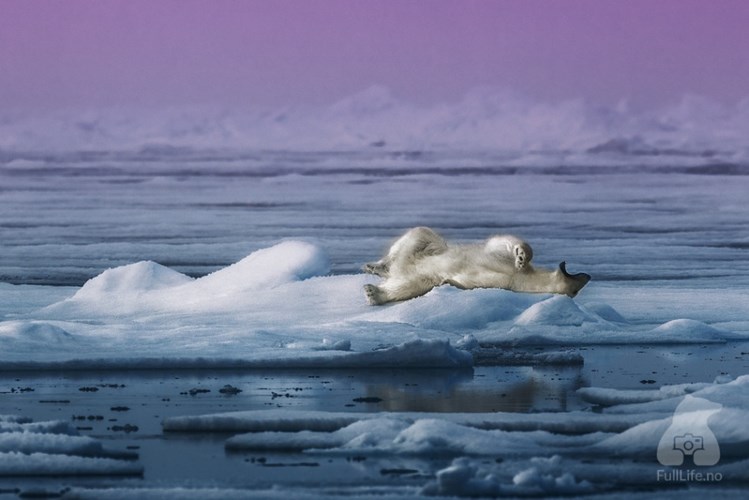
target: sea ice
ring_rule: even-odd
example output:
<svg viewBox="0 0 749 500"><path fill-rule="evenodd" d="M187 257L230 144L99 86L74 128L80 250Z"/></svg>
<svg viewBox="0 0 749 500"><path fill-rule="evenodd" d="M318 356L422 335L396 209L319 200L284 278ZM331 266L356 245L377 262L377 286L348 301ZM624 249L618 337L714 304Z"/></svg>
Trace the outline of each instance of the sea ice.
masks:
<svg viewBox="0 0 749 500"><path fill-rule="evenodd" d="M91 437L76 435L76 431L67 423L58 421L32 423L11 415L0 416L0 476L38 476L101 475L142 475L143 468L133 460L138 455L106 449L100 441Z"/></svg>
<svg viewBox="0 0 749 500"><path fill-rule="evenodd" d="M3 369L31 367L86 368L138 367L142 368L215 366L258 367L361 367L366 366L459 367L473 364L471 351L487 359L486 346L541 345L577 345L615 343L708 343L749 338L749 333L718 328L694 319L676 319L657 326L628 321L611 306L596 300L590 305L562 296L520 294L498 289L458 290L448 286L440 287L420 298L383 307L368 306L360 289L373 278L362 275L329 275L329 258L319 245L306 241L289 240L258 251L232 265L196 280L154 262L141 262L108 270L90 280L69 298L0 323ZM571 362L574 353L540 353L533 363Z"/></svg>
<svg viewBox="0 0 749 500"><path fill-rule="evenodd" d="M662 387L651 391L608 391L605 401L609 406L598 412L589 411L521 414L493 413L480 414L390 413L359 414L316 411L270 410L169 418L162 423L166 431L224 431L241 433L228 439L225 445L232 450L301 451L310 454L329 454L390 456L407 455L456 457L451 465L438 471L434 480L425 485L422 493L438 495L500 495L527 496L602 493L624 487L659 487L657 448L675 416L675 405L679 406L679 424L697 424L705 418L720 445L721 462L708 470L730 484L740 484L749 479L747 472L749 436L745 423L749 417L746 398L749 375L730 381ZM600 403L604 388L582 390ZM703 406L690 403L699 400L711 400L709 416ZM672 401L672 406L662 406L662 401Z"/></svg>

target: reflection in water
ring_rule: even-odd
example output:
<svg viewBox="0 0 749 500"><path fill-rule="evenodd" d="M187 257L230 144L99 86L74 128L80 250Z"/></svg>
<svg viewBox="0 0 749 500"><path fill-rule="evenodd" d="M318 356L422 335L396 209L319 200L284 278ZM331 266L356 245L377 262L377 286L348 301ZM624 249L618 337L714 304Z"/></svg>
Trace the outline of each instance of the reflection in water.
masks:
<svg viewBox="0 0 749 500"><path fill-rule="evenodd" d="M481 366L471 370L430 369L308 370L195 370L139 371L0 372L0 394L6 412L26 416L38 421L63 420L79 428L80 434L96 436L107 448L135 450L146 472L138 486L200 484L219 484L236 487L269 487L276 483L289 485L363 483L382 481L388 484L422 485L424 478L449 465L449 459L442 457L327 457L323 460L309 455L281 453L225 453L225 434L162 434L161 420L172 416L269 409L347 411L352 412L403 411L456 412L507 411L519 412L569 409L569 398L582 383L581 366L530 367L526 366ZM66 478L66 484L96 487L112 485L112 478ZM0 481L0 489L38 487L40 482L16 478ZM54 477L42 485L50 491L59 491L64 486ZM131 425L138 430L130 433L116 432L115 425ZM219 391L228 383L242 391L227 395ZM355 402L368 396L373 402ZM118 406L128 411L114 411Z"/></svg>
<svg viewBox="0 0 749 500"><path fill-rule="evenodd" d="M466 379L440 379L421 382L412 377L402 378L385 383L366 383L366 393L368 397L382 399L377 408L384 411L463 412L498 412L569 411L569 395L584 384L580 366L530 367L484 367L473 377Z"/></svg>

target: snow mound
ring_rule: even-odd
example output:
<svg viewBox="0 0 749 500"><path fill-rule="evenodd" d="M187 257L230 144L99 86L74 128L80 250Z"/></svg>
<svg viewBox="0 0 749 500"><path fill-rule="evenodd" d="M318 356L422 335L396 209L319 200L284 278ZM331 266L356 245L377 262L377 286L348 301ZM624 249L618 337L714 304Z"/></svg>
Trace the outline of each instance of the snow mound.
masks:
<svg viewBox="0 0 749 500"><path fill-rule="evenodd" d="M328 257L322 248L309 242L289 240L268 248L257 250L237 263L215 272L198 280L196 284L200 290L206 293L212 291L228 294L242 291L276 287L285 283L304 280L317 276L321 276L329 273L330 265Z"/></svg>
<svg viewBox="0 0 749 500"><path fill-rule="evenodd" d="M587 322L595 322L600 321L600 318L584 310L576 304L574 300L565 296L555 296L533 305L528 308L516 319L515 324L523 326L536 325L575 326L580 326Z"/></svg>
<svg viewBox="0 0 749 500"><path fill-rule="evenodd" d="M504 290L494 289L479 289L468 292L452 287L445 286L434 289L424 296L416 299L394 304L366 315L365 319L384 322L397 322L424 328L449 331L460 331L481 329L493 322L513 319L530 305L540 300L535 296L520 294Z"/></svg>
<svg viewBox="0 0 749 500"><path fill-rule="evenodd" d="M131 294L174 287L191 282L192 278L166 267L151 261L142 261L132 264L110 269L91 279L73 296L78 299L96 298L102 294Z"/></svg>
<svg viewBox="0 0 749 500"><path fill-rule="evenodd" d="M207 295L230 295L244 291L276 287L283 284L329 273L329 262L326 254L320 247L303 241L286 241L271 247L258 250L236 263L197 280L151 261L144 261L107 270L89 281L74 295L73 301L96 301L113 294L121 301L128 298L139 297L155 301L167 302L167 298L179 299L184 296ZM157 294L148 292L162 292Z"/></svg>
<svg viewBox="0 0 749 500"><path fill-rule="evenodd" d="M712 327L702 322L689 319L676 319L663 324L653 330L653 333L660 335L677 335L685 339L694 338L700 339L705 338L725 339L731 337L731 333L717 328Z"/></svg>
<svg viewBox="0 0 749 500"><path fill-rule="evenodd" d="M62 345L69 344L75 340L73 336L65 330L55 325L49 323L32 321L10 321L8 322L0 323L0 339L5 344L17 345L26 344L45 346L55 346L58 348Z"/></svg>
<svg viewBox="0 0 749 500"><path fill-rule="evenodd" d="M500 450L510 454L521 454L531 449L535 452L542 452L543 448L538 447L536 443L531 440L525 440L520 436L502 431L489 431L477 429L441 419L419 419L411 425L403 430L390 440L388 436L381 436L379 447L385 450L401 454L452 455L470 454L475 455L494 455ZM343 448L354 449L358 452L366 452L358 441L352 440Z"/></svg>

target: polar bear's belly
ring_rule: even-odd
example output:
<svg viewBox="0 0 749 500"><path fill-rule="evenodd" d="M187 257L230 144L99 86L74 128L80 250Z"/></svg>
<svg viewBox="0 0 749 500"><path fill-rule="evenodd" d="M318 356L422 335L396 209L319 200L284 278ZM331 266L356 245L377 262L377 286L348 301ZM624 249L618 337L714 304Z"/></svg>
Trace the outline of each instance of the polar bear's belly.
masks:
<svg viewBox="0 0 749 500"><path fill-rule="evenodd" d="M494 287L505 288L511 286L513 269L499 269L498 262L493 262L484 253L473 249L457 248L439 255L427 257L417 264L419 274L432 276L436 286L447 282L465 289Z"/></svg>

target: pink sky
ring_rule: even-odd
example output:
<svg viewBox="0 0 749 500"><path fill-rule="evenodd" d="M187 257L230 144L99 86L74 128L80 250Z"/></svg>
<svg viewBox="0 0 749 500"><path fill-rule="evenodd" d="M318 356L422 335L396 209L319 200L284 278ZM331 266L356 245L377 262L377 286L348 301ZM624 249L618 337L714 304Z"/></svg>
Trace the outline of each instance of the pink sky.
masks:
<svg viewBox="0 0 749 500"><path fill-rule="evenodd" d="M551 101L580 97L597 104L613 105L622 98L639 107L673 103L688 92L732 103L749 95L749 2L741 0L509 0L505 1L443 0L274 0L270 1L178 0L43 1L0 0L0 108L45 109L63 107L198 105L269 107L329 103L375 84L389 87L396 97L425 104L457 100L471 88L487 86L513 90L532 98Z"/></svg>

